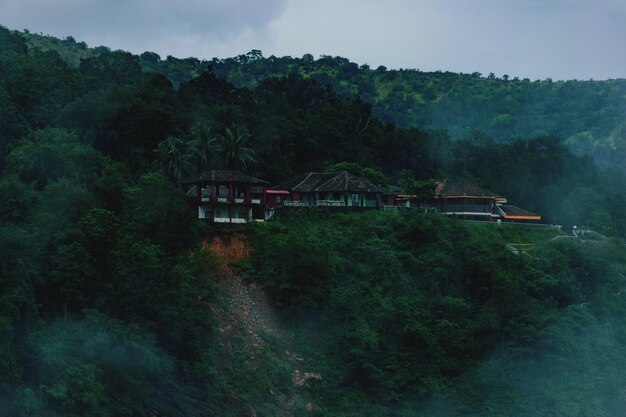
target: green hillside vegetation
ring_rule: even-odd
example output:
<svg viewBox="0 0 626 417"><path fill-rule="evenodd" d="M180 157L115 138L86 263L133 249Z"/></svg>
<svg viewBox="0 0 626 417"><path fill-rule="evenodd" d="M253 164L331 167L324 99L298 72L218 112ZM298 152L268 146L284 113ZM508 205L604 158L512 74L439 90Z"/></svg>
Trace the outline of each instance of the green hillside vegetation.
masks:
<svg viewBox="0 0 626 417"><path fill-rule="evenodd" d="M277 77L295 74L332 86L339 94L358 95L373 106L374 114L382 120L404 127L415 127L435 129L447 129L454 139L465 138L477 130L499 141L545 135L559 136L574 152L592 154L599 161L618 167L626 165L626 80L588 81L571 80L567 81L535 80L512 78L507 75L498 78L493 74L460 74L448 72L425 72L410 69L388 70L384 67L373 69L366 65L359 65L341 57L323 56L316 60L308 54L300 58L270 56L265 59L257 50L246 55L227 59L213 59L210 64L216 74L239 86L252 87L265 77Z"/></svg>
<svg viewBox="0 0 626 417"><path fill-rule="evenodd" d="M446 129L453 139L466 138L478 130L499 142L546 135L559 137L570 149L579 154L590 154L600 163L622 170L626 163L626 79L600 81L586 80L570 80L564 81L520 79L516 77L445 72L424 72L412 69L389 70L383 66L373 69L366 65L359 65L343 57L321 56L318 60L308 54L301 58L272 56L265 58L258 49L232 58L204 61L193 58L179 59L169 56L163 60L155 53L146 52L140 56L141 67L146 71L163 73L177 86L200 74L210 67L216 75L240 87L255 88L264 78L294 75L330 86L340 95L356 95L373 106L373 113L382 120L406 128ZM56 50L73 66L85 56L84 43L76 43L71 37L64 41L38 35L24 34L30 46ZM100 54L103 48L96 48L87 53L94 56Z"/></svg>
<svg viewBox="0 0 626 417"><path fill-rule="evenodd" d="M256 253L246 266L252 280L261 283L280 304L285 320L297 334L300 348L311 360L309 366L326 377L314 387L321 401L320 415L373 416L618 416L626 408L626 398L618 391L626 376L614 365L624 363L622 315L626 306L620 291L625 282L626 257L622 243L615 241L592 242L552 241L553 233L470 225L431 215L378 212L330 216L299 212L282 223L270 223L255 230ZM536 242L537 248L533 256L513 255L503 242Z"/></svg>
<svg viewBox="0 0 626 417"><path fill-rule="evenodd" d="M337 94L331 87L297 74L263 79L250 88L239 88L209 71L184 81L178 88L163 74L142 70L142 57L104 48L73 63L54 48L29 46L22 35L0 27L0 416L240 416L244 415L393 416L619 416L624 408L624 313L626 208L624 175L575 154L553 136L531 136L504 142L476 133L456 141L446 131L395 126L377 118L371 105L356 96ZM197 210L178 181L208 168L239 167L275 183L309 170L323 171L333 166L346 167L396 185L402 180L464 177L542 215L550 223L587 225L611 238L598 242L550 241L556 233L463 223L432 214L376 211L338 215L315 211L293 212L282 220L240 227L254 251L231 268L266 292L306 369L322 376L303 387L294 385L285 346L263 335L264 346L251 361L246 341L236 335L226 342L217 312L225 306L220 259L201 245L211 236L228 237L232 230L214 228L197 219ZM507 243L535 244L527 254L514 255Z"/></svg>

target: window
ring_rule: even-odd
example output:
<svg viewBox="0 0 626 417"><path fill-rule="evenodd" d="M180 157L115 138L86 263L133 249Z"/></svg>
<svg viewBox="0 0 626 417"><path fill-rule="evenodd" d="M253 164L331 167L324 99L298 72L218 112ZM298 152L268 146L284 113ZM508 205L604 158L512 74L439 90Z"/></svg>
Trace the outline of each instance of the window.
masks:
<svg viewBox="0 0 626 417"><path fill-rule="evenodd" d="M281 203L282 200L280 195L276 195L275 198L275 202L277 203Z"/></svg>

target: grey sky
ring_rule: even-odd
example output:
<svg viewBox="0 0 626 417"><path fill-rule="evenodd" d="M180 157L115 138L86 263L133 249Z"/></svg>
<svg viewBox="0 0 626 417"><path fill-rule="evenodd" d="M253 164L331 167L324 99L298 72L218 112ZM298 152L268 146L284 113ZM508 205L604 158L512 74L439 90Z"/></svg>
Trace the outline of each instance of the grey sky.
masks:
<svg viewBox="0 0 626 417"><path fill-rule="evenodd" d="M232 56L260 48L265 54L300 56L306 53L344 56L360 64L367 63L373 67L384 65L390 68L415 68L427 71L436 70L504 74L535 79L601 79L626 77L626 1L618 0L299 0L0 0L0 23L12 29L27 29L62 37L70 35L93 46L104 45L137 53L150 50L166 56L210 58Z"/></svg>

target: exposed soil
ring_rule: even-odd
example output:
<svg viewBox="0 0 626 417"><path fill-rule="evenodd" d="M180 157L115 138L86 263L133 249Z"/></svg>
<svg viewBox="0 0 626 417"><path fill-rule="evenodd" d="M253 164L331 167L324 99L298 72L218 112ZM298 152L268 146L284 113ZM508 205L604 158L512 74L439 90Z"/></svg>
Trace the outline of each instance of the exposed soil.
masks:
<svg viewBox="0 0 626 417"><path fill-rule="evenodd" d="M248 284L232 264L251 256L252 250L245 235L236 233L226 236L216 235L204 243L204 247L216 254L220 262L221 271L218 283L221 294L221 303L213 306L212 311L218 321L218 329L221 335L221 343L229 350L241 349L240 340L244 339L247 358L253 370L261 365L261 351L268 343L274 352L279 352L282 360L292 364L292 381L294 387L306 387L309 380L322 379L320 374L305 371L300 369L304 363L303 359L293 352L293 335L283 328L270 303L266 294L253 283ZM279 402L285 404L285 415L292 415L288 410L301 409L311 411L316 408L315 404L304 401L299 395L292 398L285 398L277 393L275 397L283 397Z"/></svg>
<svg viewBox="0 0 626 417"><path fill-rule="evenodd" d="M290 342L291 335L282 328L264 292L258 289L255 284L246 284L243 277L234 271L233 263L248 257L251 253L251 249L244 235L234 234L226 238L219 236L213 237L210 243L206 243L210 251L216 254L220 260L222 272L219 282L219 287L223 294L221 306L216 307L214 312L219 320L219 330L223 337L223 342L232 346L233 338L243 336L246 341L249 358L254 365L255 352L267 342L277 343L286 349Z"/></svg>

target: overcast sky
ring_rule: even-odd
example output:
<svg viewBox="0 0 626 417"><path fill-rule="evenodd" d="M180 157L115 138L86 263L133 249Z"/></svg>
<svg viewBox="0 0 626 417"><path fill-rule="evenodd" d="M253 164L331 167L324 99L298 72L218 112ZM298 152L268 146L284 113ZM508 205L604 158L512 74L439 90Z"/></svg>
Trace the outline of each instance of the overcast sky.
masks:
<svg viewBox="0 0 626 417"><path fill-rule="evenodd" d="M412 68L428 71L438 70L516 76L534 79L589 79L626 78L626 0L177 0L0 0L0 24L13 29L28 29L33 32L63 37L70 35L93 46L103 45L136 53L151 50L165 56L209 58L235 56L256 48L262 50L265 56L301 56L306 53L344 56L355 62L372 66L384 65L389 68Z"/></svg>

